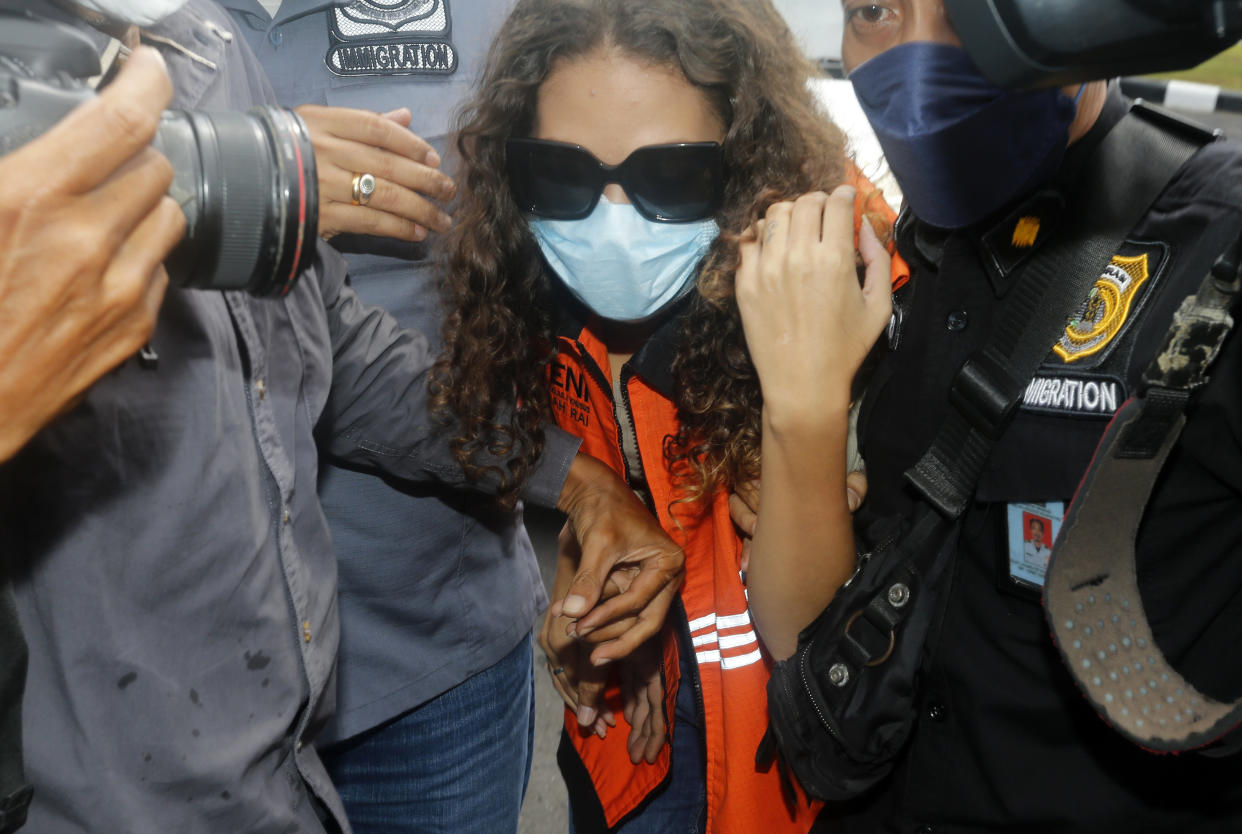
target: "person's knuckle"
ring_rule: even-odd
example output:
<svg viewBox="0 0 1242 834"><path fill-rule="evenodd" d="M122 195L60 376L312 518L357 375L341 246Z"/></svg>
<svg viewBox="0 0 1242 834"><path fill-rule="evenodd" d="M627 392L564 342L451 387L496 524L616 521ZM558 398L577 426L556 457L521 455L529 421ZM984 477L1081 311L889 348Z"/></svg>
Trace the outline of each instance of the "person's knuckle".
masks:
<svg viewBox="0 0 1242 834"><path fill-rule="evenodd" d="M416 222L421 223L426 226L435 226L438 213L437 209L424 199L414 192L407 191L403 200L402 213L411 223Z"/></svg>
<svg viewBox="0 0 1242 834"><path fill-rule="evenodd" d="M148 104L133 98L127 98L112 101L103 107L102 120L116 133L123 137L131 139L136 142L149 142L154 136L160 121L160 113Z"/></svg>
<svg viewBox="0 0 1242 834"><path fill-rule="evenodd" d="M856 270L855 261L852 249L848 249L842 244L822 246L819 252L820 267L826 274L834 274L847 270L852 273Z"/></svg>
<svg viewBox="0 0 1242 834"><path fill-rule="evenodd" d="M588 586L592 587L599 584L597 573L594 568L588 566L580 569L574 578L571 587Z"/></svg>
<svg viewBox="0 0 1242 834"><path fill-rule="evenodd" d="M780 201L771 205L766 213L766 218L770 221L787 217L793 211L793 203L789 201Z"/></svg>
<svg viewBox="0 0 1242 834"><path fill-rule="evenodd" d="M756 297L762 292L761 286L769 286L778 282L783 278L788 267L788 252L777 256L770 254L764 258L758 269L759 283L760 287L756 287Z"/></svg>
<svg viewBox="0 0 1242 834"><path fill-rule="evenodd" d="M148 146L142 153L142 162L148 187L161 193L166 192L173 182L175 175L174 167L170 160L162 153Z"/></svg>
<svg viewBox="0 0 1242 834"><path fill-rule="evenodd" d="M188 221L179 204L172 198L166 195L161 200L157 210L163 214L170 235L177 240L183 238L188 226Z"/></svg>
<svg viewBox="0 0 1242 834"><path fill-rule="evenodd" d="M108 287L104 302L117 312L133 318L139 318L144 307L141 303L145 296L151 274L138 264L116 265L109 276Z"/></svg>
<svg viewBox="0 0 1242 834"><path fill-rule="evenodd" d="M786 270L798 279L814 271L817 266L814 256L801 246L796 246L791 248L786 257Z"/></svg>
<svg viewBox="0 0 1242 834"><path fill-rule="evenodd" d="M373 164L373 169L371 172L379 181L396 182L400 182L401 172L399 167L397 158L392 154L386 152L378 155Z"/></svg>
<svg viewBox="0 0 1242 834"><path fill-rule="evenodd" d="M59 250L70 265L76 265L77 271L89 276L102 274L112 261L116 249L120 243L120 234L109 225L94 218L87 218L65 223L58 238Z"/></svg>
<svg viewBox="0 0 1242 834"><path fill-rule="evenodd" d="M359 213L357 221L357 225L360 231L366 234L373 235L380 235L384 232L386 224L384 215L377 210Z"/></svg>
<svg viewBox="0 0 1242 834"><path fill-rule="evenodd" d="M359 121L363 141L373 146L380 146L386 143L389 136L389 130L391 123L377 114L369 111L359 111Z"/></svg>
<svg viewBox="0 0 1242 834"><path fill-rule="evenodd" d="M133 336L136 343L132 345L132 353L149 341L155 330L158 318L158 307L153 307L136 302L136 312L134 317ZM141 294L141 298L145 298L145 292Z"/></svg>

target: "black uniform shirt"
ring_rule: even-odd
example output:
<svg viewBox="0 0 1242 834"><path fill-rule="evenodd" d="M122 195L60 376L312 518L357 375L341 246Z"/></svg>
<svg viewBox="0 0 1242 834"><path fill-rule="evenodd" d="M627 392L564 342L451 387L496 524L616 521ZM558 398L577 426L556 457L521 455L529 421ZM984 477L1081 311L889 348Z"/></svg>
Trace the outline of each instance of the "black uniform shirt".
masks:
<svg viewBox="0 0 1242 834"><path fill-rule="evenodd" d="M1131 395L1183 297L1195 290L1220 252L1242 227L1242 148L1222 142L1203 148L1177 175L1114 259L1115 280L1084 303L1077 335L1052 352L1027 392L1026 404L997 447L966 517L944 625L931 657L915 736L893 779L859 808L849 831L954 832L1242 832L1242 757L1156 756L1142 751L1112 732L1079 695L1052 643L1036 591L1024 590L1010 579L1007 528L1010 502L1070 501L1113 409ZM900 302L906 313L899 343L878 370L862 409L861 439L871 486L860 524L890 513L910 513L913 499L901 476L927 449L947 407L947 392L957 368L984 342L1008 279L1057 223L1064 197L1093 148L1125 112L1128 104L1114 91L1096 128L1069 152L1053 186L980 229L945 235L907 216L899 227L898 244L915 275ZM1242 689L1236 638L1242 634L1242 338L1235 333L1214 372L1214 383L1195 400L1189 424L1158 485L1139 537L1138 554L1144 601L1158 641L1176 667L1209 694L1233 699Z"/></svg>

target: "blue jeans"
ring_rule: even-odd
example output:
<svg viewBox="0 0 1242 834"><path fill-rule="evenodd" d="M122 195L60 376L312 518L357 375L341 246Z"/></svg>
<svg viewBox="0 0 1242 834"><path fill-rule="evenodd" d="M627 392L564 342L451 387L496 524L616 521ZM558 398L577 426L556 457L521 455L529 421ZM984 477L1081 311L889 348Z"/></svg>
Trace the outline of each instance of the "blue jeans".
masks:
<svg viewBox="0 0 1242 834"><path fill-rule="evenodd" d="M507 657L443 694L385 724L326 749L321 755L339 792L355 834L441 834L503 834L517 831L519 814L530 773L534 728L532 637L529 633Z"/></svg>

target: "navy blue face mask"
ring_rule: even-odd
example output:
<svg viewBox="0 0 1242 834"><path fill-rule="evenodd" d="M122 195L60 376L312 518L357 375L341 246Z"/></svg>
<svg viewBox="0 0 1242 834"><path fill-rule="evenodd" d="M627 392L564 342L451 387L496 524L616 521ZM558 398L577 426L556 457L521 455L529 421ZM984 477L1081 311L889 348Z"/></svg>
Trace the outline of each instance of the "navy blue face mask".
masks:
<svg viewBox="0 0 1242 834"><path fill-rule="evenodd" d="M1068 129L1076 114L1076 103L1056 89L1016 93L996 87L982 75L961 47L927 42L912 42L894 47L860 65L849 75L857 95L915 216L939 228L956 229L973 225L1013 201L1037 189L1057 172L1068 144Z"/></svg>

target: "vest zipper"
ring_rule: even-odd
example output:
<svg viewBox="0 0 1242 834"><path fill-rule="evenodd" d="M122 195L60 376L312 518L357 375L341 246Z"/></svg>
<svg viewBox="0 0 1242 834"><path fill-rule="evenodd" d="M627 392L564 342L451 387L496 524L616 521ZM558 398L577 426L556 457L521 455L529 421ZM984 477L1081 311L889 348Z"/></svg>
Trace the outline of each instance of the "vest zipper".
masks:
<svg viewBox="0 0 1242 834"><path fill-rule="evenodd" d="M635 480L646 483L645 470L638 444L628 387L628 383L633 375L627 364L621 368L617 382L613 385L614 414L617 423L618 439L623 460L625 464L627 482L633 487ZM654 508L650 506L651 501L647 499L648 508L654 512ZM634 479L633 475L641 475L641 478Z"/></svg>
<svg viewBox="0 0 1242 834"><path fill-rule="evenodd" d="M627 365L622 367L613 393L618 435L622 456L625 463L627 483L633 486L631 475L631 465L626 442L628 437L637 461L638 471L642 473L642 483L646 484L645 468L637 439L628 384L634 373ZM677 617L674 625L677 630L679 652L686 656L686 667L689 672L695 698L696 717L702 726L700 741L702 753L706 757L706 730L705 707L697 660L689 627L688 615L679 592L676 598ZM644 489L640 495L651 512L658 518L650 490ZM618 392L621 399L617 403Z"/></svg>
<svg viewBox="0 0 1242 834"><path fill-rule="evenodd" d="M700 740L701 753L706 763L706 752L707 732L704 701L697 657L689 627L688 615L679 593L676 599L677 620L675 624L678 634L678 644L679 652L686 655L686 665L691 677L695 698L696 716L701 725Z"/></svg>

